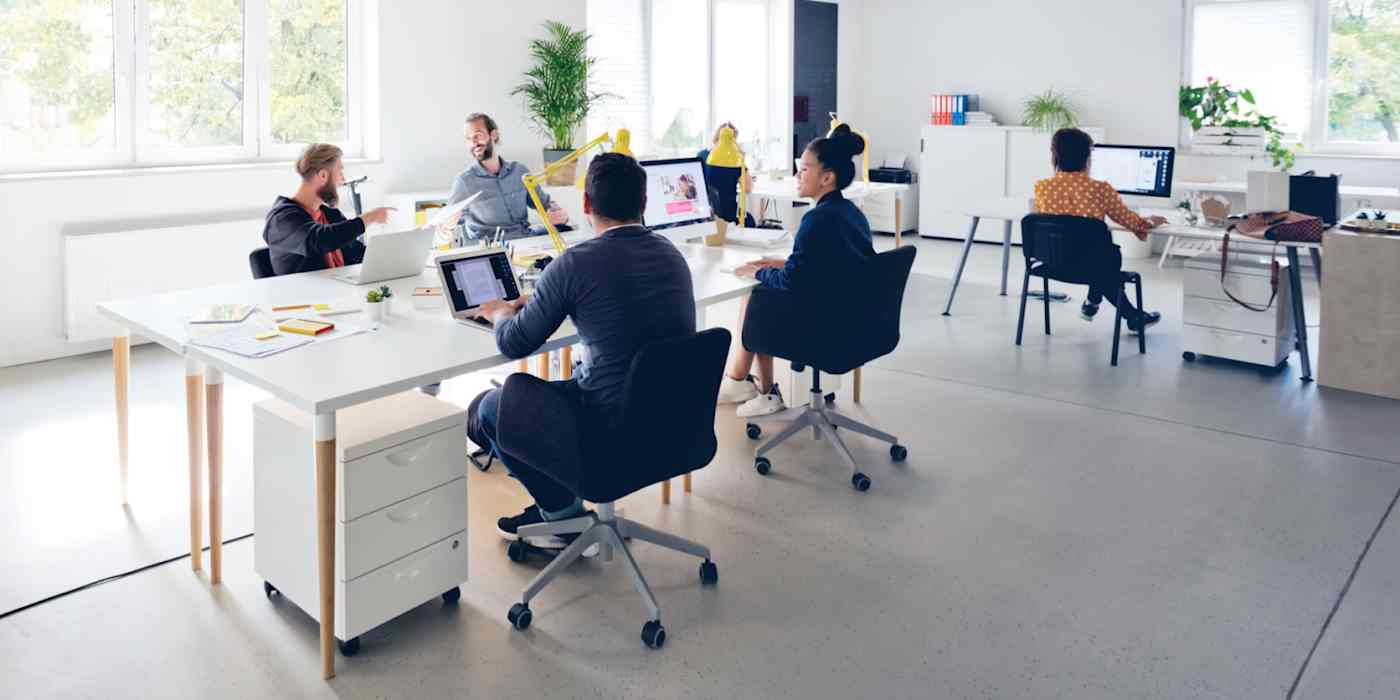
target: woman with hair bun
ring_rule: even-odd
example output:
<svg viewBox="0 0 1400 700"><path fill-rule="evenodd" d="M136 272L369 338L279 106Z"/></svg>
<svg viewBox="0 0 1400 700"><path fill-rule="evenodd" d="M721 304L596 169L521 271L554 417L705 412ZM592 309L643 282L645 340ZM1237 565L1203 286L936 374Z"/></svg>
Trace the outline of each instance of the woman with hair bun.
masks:
<svg viewBox="0 0 1400 700"><path fill-rule="evenodd" d="M853 158L864 151L865 141L844 124L837 127L828 137L815 139L804 149L797 178L799 194L817 202L804 216L795 237L793 251L787 259L764 258L739 267L735 274L757 280L762 287L785 290L804 295L818 295L821 291L855 275L875 255L869 223L857 206L843 197L842 191L852 183L857 173ZM773 357L753 353L741 347L736 354L722 382L719 397L723 403L741 403L736 412L739 417L751 417L776 413L786 407L773 377ZM749 374L756 359L758 367L757 381ZM741 308L740 328L743 324L745 307Z"/></svg>

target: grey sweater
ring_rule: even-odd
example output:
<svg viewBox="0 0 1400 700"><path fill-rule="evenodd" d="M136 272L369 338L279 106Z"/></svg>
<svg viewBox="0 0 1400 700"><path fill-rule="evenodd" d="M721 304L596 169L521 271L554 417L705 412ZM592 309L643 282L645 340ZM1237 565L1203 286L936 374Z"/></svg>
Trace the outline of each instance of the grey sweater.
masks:
<svg viewBox="0 0 1400 700"><path fill-rule="evenodd" d="M651 342L694 333L696 328L694 296L690 271L682 253L669 241L639 225L610 229L600 236L572 246L545 269L531 297L518 314L498 325L495 332L499 350L510 358L524 358L535 352L560 326L567 317L571 318L585 347L585 361L577 377L585 405L614 409L621 403L626 375L636 352Z"/></svg>

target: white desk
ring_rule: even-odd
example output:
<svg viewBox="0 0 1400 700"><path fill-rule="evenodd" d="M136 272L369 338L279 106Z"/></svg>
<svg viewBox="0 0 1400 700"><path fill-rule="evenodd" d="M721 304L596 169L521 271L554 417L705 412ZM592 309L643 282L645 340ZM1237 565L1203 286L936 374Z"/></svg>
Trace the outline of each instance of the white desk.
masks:
<svg viewBox="0 0 1400 700"><path fill-rule="evenodd" d="M1002 265L1000 295L1006 296L1012 228L1012 223L1018 221L1033 210L1033 199L1026 197L1006 197L971 202L962 207L962 213L970 217L970 225L963 246L943 315L949 315L981 218L1003 221L1002 256Z"/></svg>
<svg viewBox="0 0 1400 700"><path fill-rule="evenodd" d="M1278 246L1284 248L1289 261L1288 278L1291 287L1297 345L1302 364L1301 379L1305 382L1312 382L1311 362L1301 284L1301 268L1298 258L1298 250L1306 248L1310 252L1319 284L1321 284L1320 243L1279 242ZM1030 202L1025 202L1025 209L1018 209L1021 198L1011 198L970 204L965 210L973 220L953 279L953 283L943 315L949 315L976 229L979 218L993 218L1007 221L1020 218L1030 212ZM1149 230L1150 235L1204 241L1222 241L1224 230L1186 225L1177 210L1158 210L1144 209L1139 213L1144 216L1158 215L1168 219L1168 224ZM1234 235L1232 239L1232 247L1270 250L1275 246L1275 242ZM1006 278L1010 243L1010 231L1008 223L1003 238L1003 271L1001 295L1006 295ZM1108 224L1111 230L1124 231L1109 219Z"/></svg>
<svg viewBox="0 0 1400 700"><path fill-rule="evenodd" d="M893 193L896 199L895 230L895 239L896 247L902 244L902 195L910 190L910 184L898 183L865 182L857 179L841 193L845 198L858 203L871 196L886 193ZM753 179L753 190L746 195L748 199L763 198L790 205L797 202L813 202L810 198L803 197L798 194L796 178L788 177L775 181L766 177L756 175Z"/></svg>
<svg viewBox="0 0 1400 700"><path fill-rule="evenodd" d="M261 388L280 399L314 416L318 557L322 672L325 679L334 676L335 474L335 410L510 361L498 352L492 335L453 321L443 308L413 309L411 287L424 285L426 278L414 277L389 282L399 303L376 331L306 346L266 358L250 359L188 343L187 319L207 304L237 302L267 306L303 302L350 302L361 298L368 287L355 287L333 280L326 270L99 304L99 311L132 332L144 335L186 358L187 396L187 428L190 446L192 562L195 569L199 567L200 513L199 488L202 427L207 427L210 483L211 582L219 583L221 522L222 384L225 373ZM725 272L752 258L752 254L734 250L679 245L691 268L698 313L709 305L744 296L756 283ZM114 340L119 445L125 445L126 336ZM578 340L572 328L564 327L547 342L545 350L566 347Z"/></svg>
<svg viewBox="0 0 1400 700"><path fill-rule="evenodd" d="M1392 187L1357 186L1341 185L1338 193L1344 197L1373 200L1372 208L1380 207L1385 203L1400 203L1400 188ZM1174 180L1173 189L1191 192L1200 192L1234 194L1247 194L1247 182L1225 180L1211 181Z"/></svg>

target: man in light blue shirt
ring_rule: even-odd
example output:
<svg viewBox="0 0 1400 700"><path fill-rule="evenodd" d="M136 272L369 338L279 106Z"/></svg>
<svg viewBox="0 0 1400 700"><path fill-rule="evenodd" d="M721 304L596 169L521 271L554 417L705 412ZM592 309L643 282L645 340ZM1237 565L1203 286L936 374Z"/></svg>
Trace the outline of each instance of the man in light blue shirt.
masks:
<svg viewBox="0 0 1400 700"><path fill-rule="evenodd" d="M449 205L462 201L476 194L481 193L463 212L461 220L468 239L494 238L499 231L505 240L540 234L531 230L527 212L535 206L522 180L528 169L523 163L503 160L497 152L500 137L496 122L484 113L473 113L467 117L464 128L466 144L475 161L455 177L449 200ZM568 222L567 214L541 190L540 196L552 223L558 226ZM442 231L440 236L450 232Z"/></svg>

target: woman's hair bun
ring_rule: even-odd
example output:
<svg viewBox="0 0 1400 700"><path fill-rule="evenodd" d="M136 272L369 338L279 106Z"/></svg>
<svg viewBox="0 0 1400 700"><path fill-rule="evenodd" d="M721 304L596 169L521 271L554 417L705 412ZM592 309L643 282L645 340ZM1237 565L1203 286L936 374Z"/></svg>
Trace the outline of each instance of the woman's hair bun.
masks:
<svg viewBox="0 0 1400 700"><path fill-rule="evenodd" d="M861 154L865 149L865 141L861 136L853 132L847 124L840 124L834 129L829 137L838 150L848 158Z"/></svg>

